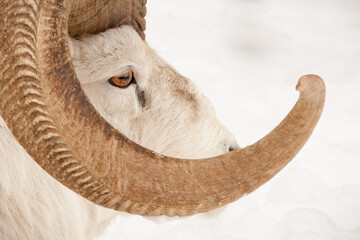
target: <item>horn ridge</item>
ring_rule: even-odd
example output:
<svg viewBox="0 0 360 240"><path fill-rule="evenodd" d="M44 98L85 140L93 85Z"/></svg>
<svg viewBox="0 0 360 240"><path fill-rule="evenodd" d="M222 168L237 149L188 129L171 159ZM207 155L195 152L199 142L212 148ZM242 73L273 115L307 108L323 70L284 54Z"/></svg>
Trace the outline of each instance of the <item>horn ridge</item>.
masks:
<svg viewBox="0 0 360 240"><path fill-rule="evenodd" d="M129 25L133 26L140 36L144 39L145 37L144 32L146 28L146 23L144 18L146 14L146 1L142 0L109 0L105 1L93 0L77 0L72 3L72 9L69 18L69 27L68 31L70 36L74 37L85 34L94 34L105 31L107 29L116 27L122 25Z"/></svg>

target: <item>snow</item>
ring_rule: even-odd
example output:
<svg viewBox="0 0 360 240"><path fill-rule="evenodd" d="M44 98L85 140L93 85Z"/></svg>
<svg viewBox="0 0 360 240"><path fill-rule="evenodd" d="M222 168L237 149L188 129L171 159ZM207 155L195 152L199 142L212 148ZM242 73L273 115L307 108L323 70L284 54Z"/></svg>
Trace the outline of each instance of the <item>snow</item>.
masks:
<svg viewBox="0 0 360 240"><path fill-rule="evenodd" d="M327 84L327 98L324 113L310 140L291 163L270 181L253 193L213 213L183 218L170 218L164 217L149 219L138 216L125 215L116 219L100 239L153 240L171 239L242 240L299 240L360 240L360 36L360 1L355 0L197 0L148 0L147 40L152 47L181 73L197 83L214 104L219 119L233 132L241 146L250 145L272 130L285 116L296 102L298 94L295 90L297 79L302 75L312 73L320 75Z"/></svg>

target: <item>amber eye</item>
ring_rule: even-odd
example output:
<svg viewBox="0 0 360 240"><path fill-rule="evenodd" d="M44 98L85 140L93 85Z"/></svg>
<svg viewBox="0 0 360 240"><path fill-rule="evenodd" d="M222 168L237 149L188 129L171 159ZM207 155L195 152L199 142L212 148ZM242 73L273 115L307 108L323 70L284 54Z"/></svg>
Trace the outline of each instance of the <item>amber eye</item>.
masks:
<svg viewBox="0 0 360 240"><path fill-rule="evenodd" d="M129 85L132 82L133 78L133 72L131 71L129 71L123 74L118 76L114 76L108 80L110 84L116 87L125 87Z"/></svg>

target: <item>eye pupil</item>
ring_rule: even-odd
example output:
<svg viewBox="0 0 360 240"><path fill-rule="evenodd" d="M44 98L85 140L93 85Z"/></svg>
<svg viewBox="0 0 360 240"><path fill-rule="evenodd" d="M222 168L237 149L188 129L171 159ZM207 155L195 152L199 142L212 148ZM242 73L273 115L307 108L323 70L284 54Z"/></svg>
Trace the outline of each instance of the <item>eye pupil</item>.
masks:
<svg viewBox="0 0 360 240"><path fill-rule="evenodd" d="M113 76L113 77L109 79L109 83L114 86L117 87L124 88L122 87L126 87L131 83L132 83L133 78L133 74L132 71L129 71L119 76Z"/></svg>

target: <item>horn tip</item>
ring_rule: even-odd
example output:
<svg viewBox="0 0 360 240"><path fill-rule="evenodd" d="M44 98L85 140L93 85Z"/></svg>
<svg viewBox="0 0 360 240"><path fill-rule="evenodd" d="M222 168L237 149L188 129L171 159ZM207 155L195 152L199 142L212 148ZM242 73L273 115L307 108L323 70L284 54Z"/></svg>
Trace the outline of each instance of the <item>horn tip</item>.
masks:
<svg viewBox="0 0 360 240"><path fill-rule="evenodd" d="M297 84L296 89L297 91L304 92L321 92L325 90L325 85L323 80L320 76L312 74L308 74L310 75L305 75L300 78Z"/></svg>

